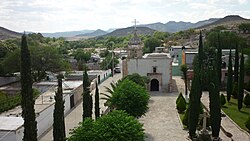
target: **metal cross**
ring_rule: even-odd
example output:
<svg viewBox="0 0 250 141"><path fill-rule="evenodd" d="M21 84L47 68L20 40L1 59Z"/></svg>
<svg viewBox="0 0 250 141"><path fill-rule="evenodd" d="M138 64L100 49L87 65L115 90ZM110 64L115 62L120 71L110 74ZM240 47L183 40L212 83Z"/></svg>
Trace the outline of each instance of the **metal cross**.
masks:
<svg viewBox="0 0 250 141"><path fill-rule="evenodd" d="M134 23L134 28L136 31L136 23L140 23L139 22L138 20L137 22L135 18L134 21L131 22Z"/></svg>

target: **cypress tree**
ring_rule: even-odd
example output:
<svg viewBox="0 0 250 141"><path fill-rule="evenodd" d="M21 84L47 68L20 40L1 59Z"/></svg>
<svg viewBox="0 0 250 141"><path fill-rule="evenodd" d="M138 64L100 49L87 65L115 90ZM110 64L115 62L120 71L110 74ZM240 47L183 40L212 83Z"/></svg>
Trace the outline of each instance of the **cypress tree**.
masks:
<svg viewBox="0 0 250 141"><path fill-rule="evenodd" d="M99 99L99 94L98 85L96 81L96 85L95 98L95 117L96 119L100 117L100 112Z"/></svg>
<svg viewBox="0 0 250 141"><path fill-rule="evenodd" d="M203 64L203 50L202 35L200 30L199 42L198 57L198 68L195 63L194 68L194 77L193 77L191 89L190 94L190 102L189 107L190 105L189 116L189 121L188 119L189 125L189 135L191 139L195 137L196 136L195 131L196 133L196 128L198 123L200 107L200 100L202 93L202 77L203 67L202 62Z"/></svg>
<svg viewBox="0 0 250 141"><path fill-rule="evenodd" d="M204 56L203 49L202 35L202 34L200 30L199 43L198 52L198 56L199 68L198 66L199 71L202 71L203 57Z"/></svg>
<svg viewBox="0 0 250 141"><path fill-rule="evenodd" d="M244 59L243 48L241 51L240 69L239 83L238 86L238 110L240 111L242 107L243 98L244 92L244 87L243 89L244 85Z"/></svg>
<svg viewBox="0 0 250 141"><path fill-rule="evenodd" d="M200 77L199 73L195 73L193 78L192 83L190 94L190 102L189 107L188 122L189 128L188 126L189 131L189 135L192 140L196 135L195 133L199 118L200 104L200 99L201 95L200 90L201 92L200 81Z"/></svg>
<svg viewBox="0 0 250 141"><path fill-rule="evenodd" d="M219 81L218 82L217 71L214 66L210 71L209 69L209 80L210 78L209 87L209 95L210 105L209 103L210 111L210 117L212 132L212 137L219 137L220 128L221 122L221 112L220 99L218 83Z"/></svg>
<svg viewBox="0 0 250 141"><path fill-rule="evenodd" d="M37 141L37 124L36 119L34 106L34 102L32 86L31 67L31 63L30 54L27 43L26 36L25 34L22 35L21 50L21 98L22 96L21 102L22 112L22 116L24 120L24 132L23 141Z"/></svg>
<svg viewBox="0 0 250 141"><path fill-rule="evenodd" d="M231 98L232 92L233 82L232 78L233 80L232 75L232 60L231 49L230 47L229 61L228 69L227 84L227 100L229 103Z"/></svg>
<svg viewBox="0 0 250 141"><path fill-rule="evenodd" d="M65 129L64 112L64 102L63 98L62 81L63 75L58 75L57 80L58 78L58 88L55 97L55 107L53 115L54 119L53 128L53 135L54 141L65 141L66 139Z"/></svg>
<svg viewBox="0 0 250 141"><path fill-rule="evenodd" d="M222 57L222 51L220 41L220 35L218 32L218 40L217 55L217 69L218 73L217 71L218 77L219 84L218 82L219 88L221 85L221 71Z"/></svg>
<svg viewBox="0 0 250 141"><path fill-rule="evenodd" d="M87 72L87 68L85 66L85 70L83 76L83 120L88 117L91 118L92 116L92 110L93 106L92 97L90 94L90 89L89 91L90 84Z"/></svg>
<svg viewBox="0 0 250 141"><path fill-rule="evenodd" d="M238 73L239 69L239 57L238 46L238 42L236 43L235 52L235 59L234 72L234 83L238 83L238 77L239 71Z"/></svg>

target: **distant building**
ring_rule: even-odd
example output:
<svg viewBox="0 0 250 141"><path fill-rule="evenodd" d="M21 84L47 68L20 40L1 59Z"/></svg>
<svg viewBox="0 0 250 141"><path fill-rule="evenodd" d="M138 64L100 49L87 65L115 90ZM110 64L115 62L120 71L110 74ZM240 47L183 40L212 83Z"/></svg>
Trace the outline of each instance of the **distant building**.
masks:
<svg viewBox="0 0 250 141"><path fill-rule="evenodd" d="M136 27L134 31L134 36L130 41L128 45L128 55L127 59L124 59L122 63L123 75L123 77L130 74L137 73L142 76L147 76L150 78L150 82L148 85L148 90L153 91L158 91L171 92L172 88L172 60L170 55L166 53L155 53L145 54L143 57L142 47L143 49L143 44L141 40L137 35L136 32ZM157 48L156 50L157 52L163 50L163 48Z"/></svg>
<svg viewBox="0 0 250 141"><path fill-rule="evenodd" d="M169 48L169 52L172 58L181 58L180 54L182 53L182 50L193 49L189 46L172 46Z"/></svg>

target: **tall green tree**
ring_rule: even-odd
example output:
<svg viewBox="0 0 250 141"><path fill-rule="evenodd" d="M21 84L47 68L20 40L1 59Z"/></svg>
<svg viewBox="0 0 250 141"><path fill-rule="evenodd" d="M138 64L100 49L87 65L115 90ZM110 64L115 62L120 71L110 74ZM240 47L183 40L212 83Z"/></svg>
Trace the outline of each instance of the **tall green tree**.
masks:
<svg viewBox="0 0 250 141"><path fill-rule="evenodd" d="M23 141L37 141L37 124L36 119L34 106L34 102L32 86L31 67L31 59L30 54L27 43L26 36L25 34L22 35L21 50L21 95L22 97L21 102L22 112L22 116L24 120L24 132Z"/></svg>
<svg viewBox="0 0 250 141"><path fill-rule="evenodd" d="M240 73L238 87L238 110L240 111L242 107L243 98L244 92L244 59L243 48L241 52L240 68Z"/></svg>
<svg viewBox="0 0 250 141"><path fill-rule="evenodd" d="M99 99L99 93L98 84L96 81L96 85L95 98L95 117L96 119L100 117L100 112Z"/></svg>
<svg viewBox="0 0 250 141"><path fill-rule="evenodd" d="M87 72L87 71L86 67L83 75L83 120L88 117L91 118L92 116L92 112L93 104L92 97L90 93L89 86L90 88L90 84Z"/></svg>
<svg viewBox="0 0 250 141"><path fill-rule="evenodd" d="M198 67L199 71L202 71L202 68L203 64L202 66L203 62L203 55L204 57L203 47L202 34L200 30L199 42L198 53L198 64L199 62Z"/></svg>
<svg viewBox="0 0 250 141"><path fill-rule="evenodd" d="M218 85L221 86L221 71L222 57L222 52L220 40L220 35L218 32L218 39L217 54L217 69L218 73L217 71L218 77L218 81L219 81Z"/></svg>
<svg viewBox="0 0 250 141"><path fill-rule="evenodd" d="M232 73L232 59L231 50L230 48L229 61L228 69L227 84L227 100L229 103L231 98L232 92L233 84L233 80L232 76L233 78Z"/></svg>
<svg viewBox="0 0 250 141"><path fill-rule="evenodd" d="M189 108L188 121L189 135L191 139L195 137L196 135L195 133L199 118L200 104L200 99L201 95L200 90L201 92L200 81L200 75L199 73L195 73L193 78L192 83L190 94Z"/></svg>
<svg viewBox="0 0 250 141"><path fill-rule="evenodd" d="M247 61L246 59L245 67L245 71L247 75L250 75L250 58L248 57Z"/></svg>
<svg viewBox="0 0 250 141"><path fill-rule="evenodd" d="M220 100L218 78L217 76L218 70L216 70L216 64L215 64L210 68L212 69L208 70L210 82L209 80L209 98L210 102L209 106L210 110L210 117L212 132L212 137L219 137L220 128L221 122L221 111Z"/></svg>
<svg viewBox="0 0 250 141"><path fill-rule="evenodd" d="M238 83L238 79L239 69L239 57L238 46L238 42L236 42L235 52L235 56L234 71L234 83Z"/></svg>
<svg viewBox="0 0 250 141"><path fill-rule="evenodd" d="M196 133L196 128L198 123L199 115L200 100L202 93L202 81L201 81L203 76L201 75L203 71L202 65L203 63L203 49L202 34L200 30L199 42L198 57L198 67L196 63L194 67L194 76L192 82L191 90L190 93L189 116L189 135L191 138L191 139L195 137L196 136L195 131Z"/></svg>
<svg viewBox="0 0 250 141"><path fill-rule="evenodd" d="M55 107L53 115L54 119L53 126L53 135L54 141L65 141L66 139L65 128L64 111L64 104L63 95L62 82L63 74L62 76L61 74L57 76L58 82L58 88L55 97Z"/></svg>
<svg viewBox="0 0 250 141"><path fill-rule="evenodd" d="M155 47L157 47L161 45L161 40L154 37L150 37L146 39L144 43L144 53L151 53L155 51Z"/></svg>

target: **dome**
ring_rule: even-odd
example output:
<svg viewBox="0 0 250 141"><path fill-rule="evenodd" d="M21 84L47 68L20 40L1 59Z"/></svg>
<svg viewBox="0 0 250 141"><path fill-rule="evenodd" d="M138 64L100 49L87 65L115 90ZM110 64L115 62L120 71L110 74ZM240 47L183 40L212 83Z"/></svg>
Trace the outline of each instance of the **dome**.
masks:
<svg viewBox="0 0 250 141"><path fill-rule="evenodd" d="M141 39L138 37L136 33L135 33L133 38L130 39L129 44L130 45L137 45L142 43Z"/></svg>

